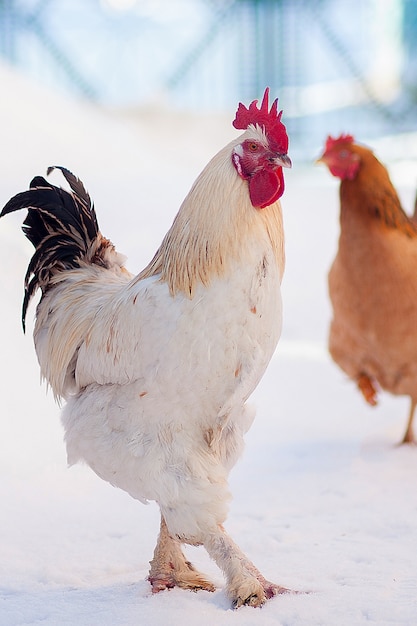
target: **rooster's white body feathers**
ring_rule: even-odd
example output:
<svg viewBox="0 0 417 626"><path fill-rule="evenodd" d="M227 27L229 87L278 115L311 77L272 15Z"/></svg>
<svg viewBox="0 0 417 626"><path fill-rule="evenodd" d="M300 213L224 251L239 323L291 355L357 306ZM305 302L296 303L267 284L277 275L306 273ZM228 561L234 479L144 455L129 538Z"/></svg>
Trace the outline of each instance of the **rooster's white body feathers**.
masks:
<svg viewBox="0 0 417 626"><path fill-rule="evenodd" d="M207 207L211 220L218 220L217 228L221 239L236 242L223 251L223 267L207 277L207 286L196 278L192 296L181 291L173 294L159 273L144 278L132 277L120 266L121 258L108 250L109 268L89 264L57 275L57 284L47 291L38 307L34 337L42 373L57 395L67 399L63 414L69 463L85 461L99 476L141 500L158 501L171 533L198 542L210 526L224 522L227 510L227 475L242 449L244 435L251 423L254 413L245 407L245 402L260 380L275 349L281 330L280 282L283 269L276 260L276 241L271 242L260 211L253 208L247 198L246 183L235 176L232 166L220 152L218 166L235 181L235 195L241 196L242 212L248 211L242 229L232 223L233 232L227 232L227 205ZM204 171L182 206L183 214L189 211L188 222L196 218L195 197L205 180ZM278 203L262 211L276 213L280 225L280 209Z"/></svg>
<svg viewBox="0 0 417 626"><path fill-rule="evenodd" d="M100 233L91 202L80 181L61 167L72 188L73 197L38 177L32 181L31 189L11 199L2 214L24 207L29 208L24 230L37 249L27 272L23 322L28 301L38 286L44 292L37 309L34 338L41 371L56 397L66 399L62 415L69 463L85 462L102 478L142 501L155 500L162 512L161 532L149 577L155 590L175 585L213 589L189 565L175 541L203 544L226 574L229 594L235 604L249 603L257 606L283 589L265 580L221 528L226 517L229 498L227 476L243 448L243 437L255 414L245 403L259 382L275 350L281 330L281 304L280 285L284 269L284 244L281 208L278 200L261 210L252 206L247 183L232 162L232 152L244 140L252 151L255 140L261 151L268 151L264 130L252 124L244 134L217 154L198 177L154 258L138 276L131 275L123 266L124 259ZM285 155L267 152L268 167L276 168L275 158L291 163ZM268 191L280 184L272 169L264 182Z"/></svg>

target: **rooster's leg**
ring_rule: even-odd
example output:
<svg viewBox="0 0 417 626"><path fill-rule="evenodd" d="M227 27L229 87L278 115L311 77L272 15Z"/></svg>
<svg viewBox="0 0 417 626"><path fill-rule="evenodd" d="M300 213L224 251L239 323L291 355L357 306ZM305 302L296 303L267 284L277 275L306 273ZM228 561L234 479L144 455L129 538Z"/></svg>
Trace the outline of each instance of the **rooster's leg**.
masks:
<svg viewBox="0 0 417 626"><path fill-rule="evenodd" d="M286 588L272 583L264 578L250 560L244 555L240 549L220 526L218 533L210 534L204 543L205 547L209 554L225 574L227 583L227 592L235 608L245 605L260 607L266 600L279 594L291 592Z"/></svg>
<svg viewBox="0 0 417 626"><path fill-rule="evenodd" d="M161 515L161 525L160 532L152 561L150 563L151 566L148 578L151 584L153 593L154 593L177 586L185 589L189 589L195 591L200 590L215 591L214 585L205 579L203 575L197 571L189 561L187 561L181 549L181 545L180 541L169 534L164 518Z"/></svg>
<svg viewBox="0 0 417 626"><path fill-rule="evenodd" d="M417 402L413 399L411 399L411 404L410 409L409 416L406 429L403 439L401 443L416 443L413 432L413 420L416 406Z"/></svg>

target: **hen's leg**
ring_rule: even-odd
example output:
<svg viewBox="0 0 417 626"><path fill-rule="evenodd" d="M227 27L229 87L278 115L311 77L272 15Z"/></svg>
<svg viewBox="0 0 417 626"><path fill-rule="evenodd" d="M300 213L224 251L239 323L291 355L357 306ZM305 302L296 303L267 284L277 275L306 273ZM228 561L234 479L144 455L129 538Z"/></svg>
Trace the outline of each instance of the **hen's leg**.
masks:
<svg viewBox="0 0 417 626"><path fill-rule="evenodd" d="M220 526L218 532L214 534L210 534L203 544L209 554L225 574L227 585L227 593L235 608L245 605L260 607L266 600L279 594L290 592L288 589L267 581L227 534Z"/></svg>
<svg viewBox="0 0 417 626"><path fill-rule="evenodd" d="M177 586L195 591L200 590L215 591L214 585L205 579L203 575L198 572L189 561L187 561L181 549L180 541L169 534L165 521L161 514L161 523L160 532L152 561L150 563L151 566L148 578L151 584L153 593L154 593Z"/></svg>
<svg viewBox="0 0 417 626"><path fill-rule="evenodd" d="M359 390L361 391L365 399L370 405L375 406L377 403L377 390L374 383L368 375L362 373L358 378L357 382Z"/></svg>
<svg viewBox="0 0 417 626"><path fill-rule="evenodd" d="M411 403L409 416L405 433L403 439L401 443L416 443L413 432L413 420L416 406L417 402L413 399L411 399Z"/></svg>

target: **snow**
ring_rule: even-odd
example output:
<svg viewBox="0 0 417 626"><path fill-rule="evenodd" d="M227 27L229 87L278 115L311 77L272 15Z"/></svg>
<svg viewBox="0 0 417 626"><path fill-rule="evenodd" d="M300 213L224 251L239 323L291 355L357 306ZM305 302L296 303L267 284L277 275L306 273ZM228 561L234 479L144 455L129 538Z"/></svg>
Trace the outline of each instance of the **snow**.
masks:
<svg viewBox="0 0 417 626"><path fill-rule="evenodd" d="M251 399L257 407L256 422L248 434L245 453L232 472L230 482L234 497L226 528L268 579L306 593L277 597L260 610L246 607L233 612L225 595L222 574L200 548L187 548L187 556L217 584L217 592L192 593L176 589L153 596L146 578L159 527L157 506L144 506L100 480L86 467L67 468L58 407L41 384L31 337L33 306L30 310L27 335L23 335L20 323L23 278L32 248L19 231L23 215L12 215L0 222L0 344L1 348L0 405L0 624L5 626L134 625L286 625L410 625L417 621L415 556L417 541L417 449L396 445L402 436L408 409L408 399L382 395L379 407L371 410L326 354L326 338L330 315L325 278L337 245L338 227L337 182L323 169L295 161L292 171L286 171L286 190L283 202L287 244L287 267L283 288L285 313L283 336L266 375ZM0 80L8 96L0 100L2 131L0 205L51 164L64 164L81 177L94 197L101 230L129 257L128 268L140 270L153 254L191 183L207 160L235 135L230 116L204 117L169 113L160 109L125 118L47 93L0 66ZM413 170L391 162L391 171L406 205L411 208L415 182Z"/></svg>

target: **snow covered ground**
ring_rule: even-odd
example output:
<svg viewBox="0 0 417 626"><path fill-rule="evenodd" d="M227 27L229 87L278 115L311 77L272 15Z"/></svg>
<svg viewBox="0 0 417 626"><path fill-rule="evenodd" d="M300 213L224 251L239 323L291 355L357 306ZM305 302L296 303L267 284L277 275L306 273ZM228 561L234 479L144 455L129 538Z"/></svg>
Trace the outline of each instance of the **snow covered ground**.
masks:
<svg viewBox="0 0 417 626"><path fill-rule="evenodd" d="M58 408L40 385L30 326L23 337L20 322L23 279L32 249L19 230L24 214L9 216L0 223L0 603L0 626L76 626L271 625L301 626L410 625L417 623L416 547L417 543L417 448L396 447L405 427L408 399L382 395L379 408L370 409L325 352L330 313L326 287L326 274L337 244L338 224L337 182L323 169L295 162L292 171L286 172L287 189L283 200L287 243L287 268L283 288L285 319L282 340L266 374L253 397L258 416L247 438L246 452L231 474L232 504L226 528L267 577L283 585L311 593L277 597L260 610L247 607L232 612L224 592L222 575L201 549L187 548L188 557L218 585L215 594L174 590L153 596L146 580L160 521L156 505L144 506L101 481L86 467L67 468ZM95 200L101 230L129 257L128 268L139 271L160 242L188 188L208 158L234 136L231 118L199 118L148 111L135 119L119 119L85 105L67 102L36 88L0 67L3 97L0 101L0 205L27 186L33 174L43 174L49 164L65 164L83 179ZM391 171L407 207L411 207L417 175L415 163L392 163ZM312 146L308 159L313 159L321 146Z"/></svg>

